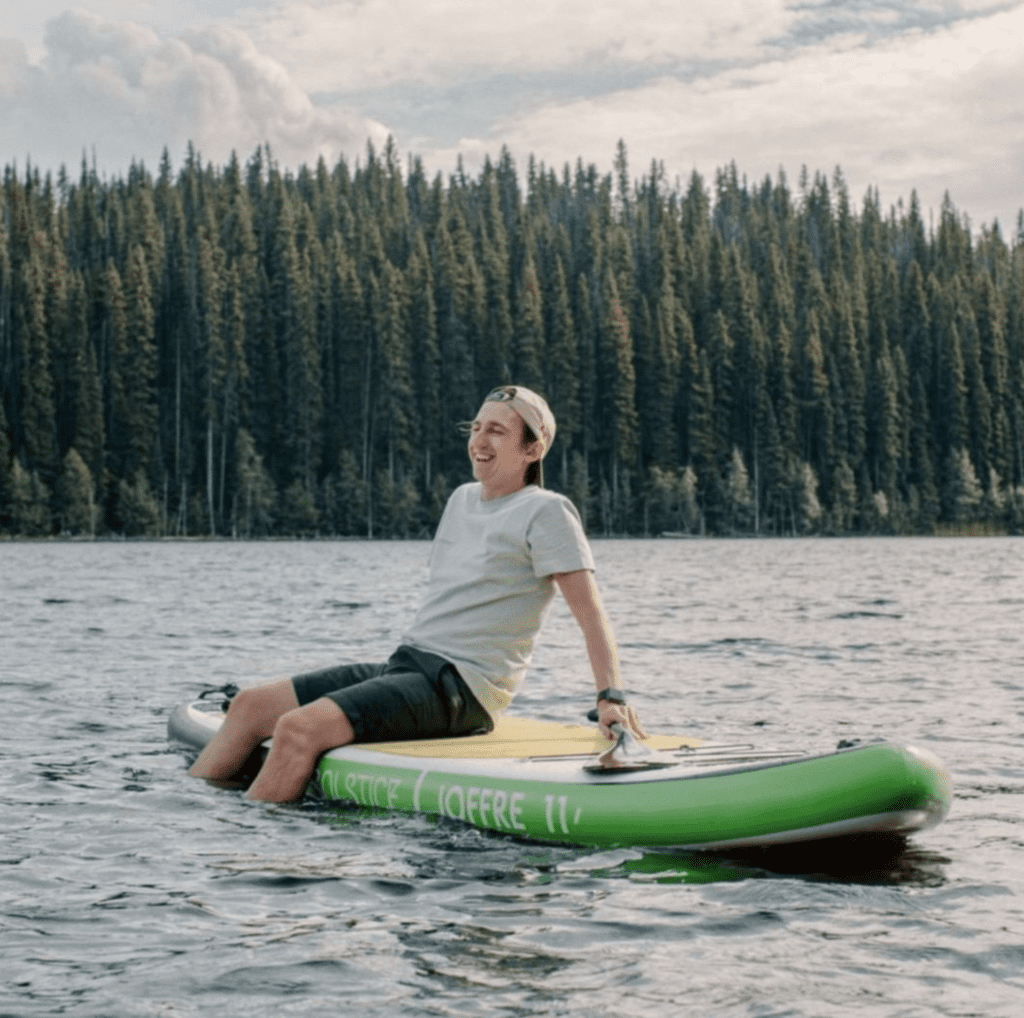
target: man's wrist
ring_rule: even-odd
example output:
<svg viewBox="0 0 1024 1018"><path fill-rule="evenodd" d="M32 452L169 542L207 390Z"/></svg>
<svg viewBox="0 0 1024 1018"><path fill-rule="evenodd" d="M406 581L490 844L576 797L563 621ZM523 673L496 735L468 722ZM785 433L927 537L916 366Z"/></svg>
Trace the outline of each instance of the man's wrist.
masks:
<svg viewBox="0 0 1024 1018"><path fill-rule="evenodd" d="M622 689L610 687L602 690L597 693L597 703L599 704L603 701L607 701L616 704L624 705L626 701L625 693Z"/></svg>

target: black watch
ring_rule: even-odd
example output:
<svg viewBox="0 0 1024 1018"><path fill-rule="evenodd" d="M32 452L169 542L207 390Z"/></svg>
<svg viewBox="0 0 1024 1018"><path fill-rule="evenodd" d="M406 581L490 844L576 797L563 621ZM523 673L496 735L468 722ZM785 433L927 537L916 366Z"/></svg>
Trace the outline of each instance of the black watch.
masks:
<svg viewBox="0 0 1024 1018"><path fill-rule="evenodd" d="M626 698L623 690L616 688L607 688L597 693L597 702L604 700L625 706Z"/></svg>

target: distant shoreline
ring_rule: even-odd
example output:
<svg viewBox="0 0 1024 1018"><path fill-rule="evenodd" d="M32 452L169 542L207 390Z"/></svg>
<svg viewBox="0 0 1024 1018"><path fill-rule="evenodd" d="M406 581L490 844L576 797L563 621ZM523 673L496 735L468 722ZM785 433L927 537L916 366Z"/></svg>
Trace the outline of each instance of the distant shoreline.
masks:
<svg viewBox="0 0 1024 1018"><path fill-rule="evenodd" d="M9 544L164 544L168 543L205 544L280 543L381 543L430 542L432 537L372 537L343 535L236 537L217 535L181 535L124 537L119 535L86 536L78 535L52 535L44 537L29 537L18 535L0 535L0 545ZM613 541L721 541L817 540L828 541L850 539L860 540L990 538L1024 537L983 524L966 525L949 525L938 528L931 534L890 534L868 533L785 535L773 534L702 535L668 532L655 535L617 534L590 534L587 539L592 542Z"/></svg>

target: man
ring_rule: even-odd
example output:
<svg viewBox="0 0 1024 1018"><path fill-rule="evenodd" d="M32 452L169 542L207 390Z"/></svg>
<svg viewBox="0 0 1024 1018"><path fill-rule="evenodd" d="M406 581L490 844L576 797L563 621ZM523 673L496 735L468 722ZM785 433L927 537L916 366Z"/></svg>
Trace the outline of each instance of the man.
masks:
<svg viewBox="0 0 1024 1018"><path fill-rule="evenodd" d="M555 419L543 397L522 386L504 386L489 394L469 428L468 451L476 481L457 488L449 500L432 546L427 597L397 652L383 665L352 665L330 668L240 692L231 703L223 725L192 766L193 776L222 781L237 773L259 742L273 736L271 751L246 795L257 800L284 802L300 798L321 753L350 742L440 737L490 730L523 681L537 635L548 612L556 584L582 630L597 687L599 728L611 740L610 725L620 722L642 738L644 731L621 691L616 644L594 579L592 555L576 511L568 499L542 488L542 461L555 438Z"/></svg>

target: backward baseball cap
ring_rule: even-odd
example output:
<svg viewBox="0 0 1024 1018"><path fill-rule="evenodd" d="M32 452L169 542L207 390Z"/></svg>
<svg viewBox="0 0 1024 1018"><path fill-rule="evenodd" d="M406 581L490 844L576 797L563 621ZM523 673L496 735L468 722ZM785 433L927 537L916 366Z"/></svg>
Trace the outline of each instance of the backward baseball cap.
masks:
<svg viewBox="0 0 1024 1018"><path fill-rule="evenodd" d="M486 396L484 402L501 402L507 404L518 413L542 445L541 462L549 451L556 435L556 422L553 414L544 398L529 388L518 385L498 386ZM539 484L543 486L543 466L538 460L539 474Z"/></svg>

